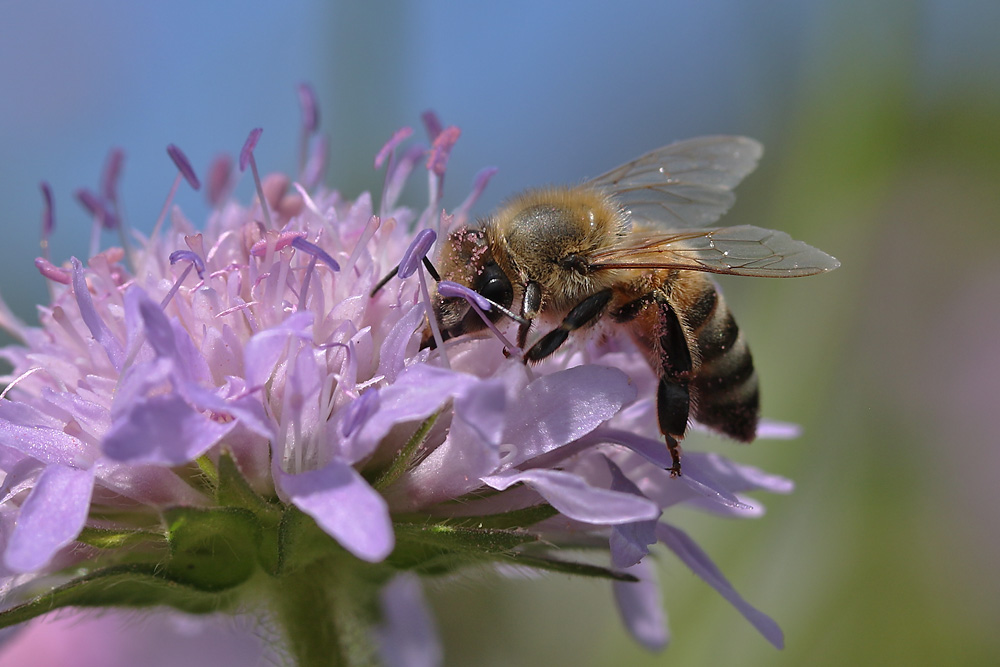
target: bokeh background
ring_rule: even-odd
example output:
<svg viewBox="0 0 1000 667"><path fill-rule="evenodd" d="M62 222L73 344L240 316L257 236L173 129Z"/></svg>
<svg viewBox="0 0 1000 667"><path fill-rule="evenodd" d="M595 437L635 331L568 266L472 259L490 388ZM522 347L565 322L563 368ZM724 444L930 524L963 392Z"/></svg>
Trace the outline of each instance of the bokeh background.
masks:
<svg viewBox="0 0 1000 667"><path fill-rule="evenodd" d="M56 262L87 253L90 221L71 196L78 186L96 187L107 149L121 145L127 154L121 194L130 224L149 231L176 173L163 148L178 143L201 173L217 151L237 152L251 127L265 128L256 159L268 170L295 169L299 115L294 85L309 80L317 90L333 159L327 182L351 197L380 184L371 158L392 132L431 108L464 131L449 166L445 204L458 205L480 166L500 167L478 210L482 213L523 186L582 180L664 143L701 134L738 133L760 138L768 149L760 169L744 183L730 221L783 229L836 255L844 265L833 274L800 281L722 280L723 287L754 350L763 385L766 416L803 424L801 439L742 447L707 439L697 444L793 478L799 486L792 496L764 498L770 512L758 521L732 522L690 513L675 518L711 553L739 591L784 626L788 647L778 653L715 593L666 553L659 564L673 637L667 652L651 655L632 643L618 624L607 584L551 577L511 582L471 577L431 588L430 596L451 665L685 665L1000 664L1000 525L998 428L1000 376L1000 4L992 0L814 0L615 3L510 1L494 7L443 2L328 3L324 1L164 3L1 0L0 7L0 190L3 197L0 290L15 312L30 321L47 288L31 262L38 253L41 179L55 191L57 226L51 252ZM164 619L75 621L64 616L59 623L40 624L0 651L0 665L61 664L37 648L65 646L78 665L93 653L97 664L189 665L209 655L179 646L219 646L226 636ZM255 664L255 642L211 655L215 666ZM99 652L147 636L160 639L152 653L118 651L119 664ZM206 211L199 194L182 189L177 201L195 221Z"/></svg>

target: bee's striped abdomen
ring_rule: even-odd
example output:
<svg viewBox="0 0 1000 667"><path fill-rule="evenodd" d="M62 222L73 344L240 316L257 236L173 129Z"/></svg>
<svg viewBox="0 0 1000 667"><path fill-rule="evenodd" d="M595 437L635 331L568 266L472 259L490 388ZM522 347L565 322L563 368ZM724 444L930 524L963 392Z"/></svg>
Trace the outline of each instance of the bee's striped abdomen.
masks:
<svg viewBox="0 0 1000 667"><path fill-rule="evenodd" d="M685 312L687 325L700 357L700 363L695 372L692 388L695 395L694 418L704 424L740 441L749 441L755 438L759 414L759 386L750 351L731 313L712 282L705 280L703 291Z"/></svg>

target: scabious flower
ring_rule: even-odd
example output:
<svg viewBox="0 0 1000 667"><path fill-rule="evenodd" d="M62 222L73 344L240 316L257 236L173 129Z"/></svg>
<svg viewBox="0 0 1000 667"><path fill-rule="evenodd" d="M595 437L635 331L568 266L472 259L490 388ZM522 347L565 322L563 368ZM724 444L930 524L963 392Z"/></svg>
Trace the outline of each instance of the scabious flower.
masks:
<svg viewBox="0 0 1000 667"><path fill-rule="evenodd" d="M27 326L0 303L0 323L21 342L0 352L13 367L0 400L0 587L8 626L60 607L168 607L194 614L219 612L260 614L278 627L291 656L300 664L364 664L377 656L388 664L436 664L442 657L421 592L421 577L445 576L467 565L516 566L610 579L623 620L636 639L651 649L663 648L668 637L649 548L660 542L733 604L771 642L780 648L783 636L772 620L746 603L689 536L664 518L681 503L726 516L756 517L745 491L788 492L792 483L710 453L686 452L683 477L671 478L669 456L655 429L655 376L631 343L612 334L587 337L529 368L494 335L460 338L432 348L420 344L432 319L424 260L437 235L463 223L494 170L481 171L469 196L450 216L440 209L445 167L460 131L425 116L431 146L410 144L411 130L398 131L375 158L386 179L377 209L367 193L352 201L319 186L326 156L312 92L303 87L304 125L298 183L281 173L259 178L252 151L262 132L253 130L237 162L253 171L258 196L248 207L231 200L233 159L217 158L205 177L211 213L201 232L169 201L151 236L55 266L47 256L35 261L53 292L52 303L39 309L40 327ZM122 227L115 189L124 154L113 152L99 192L79 195L99 228ZM403 184L423 164L429 179L429 204L420 214L397 204ZM196 189L201 183L180 149L168 148L179 172L170 194L185 180ZM54 229L51 192L46 185L43 242ZM441 293L462 294L462 287L444 281ZM380 284L379 279L398 266L398 275ZM580 548L599 556L581 560Z"/></svg>

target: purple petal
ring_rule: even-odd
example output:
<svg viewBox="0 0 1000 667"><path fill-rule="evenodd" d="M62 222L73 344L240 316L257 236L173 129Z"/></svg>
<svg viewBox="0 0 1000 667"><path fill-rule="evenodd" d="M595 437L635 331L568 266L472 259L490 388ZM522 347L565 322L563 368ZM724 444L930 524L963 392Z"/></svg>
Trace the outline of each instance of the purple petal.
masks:
<svg viewBox="0 0 1000 667"><path fill-rule="evenodd" d="M497 446L501 443L505 425L505 408L507 403L504 384L499 378L475 384L468 391L458 396L455 401L455 415L472 427L486 443Z"/></svg>
<svg viewBox="0 0 1000 667"><path fill-rule="evenodd" d="M311 85L307 83L300 83L297 87L297 91L301 107L303 130L308 134L315 132L319 124L319 118L318 105L315 93Z"/></svg>
<svg viewBox="0 0 1000 667"><path fill-rule="evenodd" d="M715 481L716 485L732 492L738 492L756 490L762 490L774 493L787 494L794 490L794 482L787 478L766 472L756 467L737 463L715 453L690 453L687 458L694 460L699 473Z"/></svg>
<svg viewBox="0 0 1000 667"><path fill-rule="evenodd" d="M296 506L313 518L322 529L337 540L342 546L357 557L369 562L379 562L385 559L394 548L394 535L386 501L350 466L342 461L335 459L321 469L297 474L288 474L278 470L278 480L282 489Z"/></svg>
<svg viewBox="0 0 1000 667"><path fill-rule="evenodd" d="M455 398L455 415L445 441L435 449L404 478L402 493L416 507L461 496L480 486L479 478L496 470L500 462L499 445L502 435L506 398L502 379L494 378L471 385Z"/></svg>
<svg viewBox="0 0 1000 667"><path fill-rule="evenodd" d="M759 439L779 439L781 440L798 438L802 432L802 428L797 424L772 420L762 419L758 425L756 436Z"/></svg>
<svg viewBox="0 0 1000 667"><path fill-rule="evenodd" d="M405 573L397 575L380 591L380 602L382 621L375 630L379 643L379 653L386 667L436 667L442 663L443 655L432 613L424 599L420 579L412 574Z"/></svg>
<svg viewBox="0 0 1000 667"><path fill-rule="evenodd" d="M610 545L612 561L615 567L625 568L638 564L649 552L648 546L657 543L656 530L657 520L651 520L613 526L610 537ZM619 467L610 460L604 458L612 475L611 490L631 494L644 497L639 488L630 480L626 477Z"/></svg>
<svg viewBox="0 0 1000 667"><path fill-rule="evenodd" d="M138 309L143 321L146 336L158 356L174 359L178 358L177 344L171 324L161 307L150 299L142 290L130 290L130 295L135 294L139 297Z"/></svg>
<svg viewBox="0 0 1000 667"><path fill-rule="evenodd" d="M217 415L226 415L234 418L252 432L263 437L271 439L275 438L275 433L259 399L252 396L245 396L234 399L227 399L194 383L188 382L182 385L181 392L186 400L190 401L197 409L211 412Z"/></svg>
<svg viewBox="0 0 1000 667"><path fill-rule="evenodd" d="M200 182L189 161L185 154L174 144L167 145L167 152L169 156L192 189L199 190L201 186Z"/></svg>
<svg viewBox="0 0 1000 667"><path fill-rule="evenodd" d="M684 531L665 523L658 523L657 528L657 537L669 548L696 574L723 596L727 600L771 643L779 649L784 647L783 634L779 626L768 616L747 603L735 590L707 555Z"/></svg>
<svg viewBox="0 0 1000 667"><path fill-rule="evenodd" d="M16 572L31 572L43 568L61 548L71 543L79 534L87 519L93 485L93 476L91 471L61 466L48 466L40 475L35 486L22 506L4 555L4 561L7 567Z"/></svg>
<svg viewBox="0 0 1000 667"><path fill-rule="evenodd" d="M195 459L206 451L234 428L236 422L219 423L204 416L177 395L159 395L148 398L141 398L134 401L122 415L115 419L102 444L103 451L110 459L122 462L168 465L180 465Z"/></svg>
<svg viewBox="0 0 1000 667"><path fill-rule="evenodd" d="M253 151L262 133L262 128L256 128L251 130L245 143L241 150L239 160L239 168L241 172L246 170L250 160Z"/></svg>
<svg viewBox="0 0 1000 667"><path fill-rule="evenodd" d="M42 389L42 398L48 404L55 406L69 415L73 419L83 432L93 437L99 438L110 426L110 417L107 404L90 401L75 393L61 392L47 387Z"/></svg>
<svg viewBox="0 0 1000 667"><path fill-rule="evenodd" d="M341 433L345 438L350 436L355 430L361 426L377 411L379 403L378 398L378 388L373 388L361 394L358 398L348 405L341 426Z"/></svg>
<svg viewBox="0 0 1000 667"><path fill-rule="evenodd" d="M628 631L641 645L652 651L659 651L666 647L670 639L666 623L666 616L662 601L662 595L655 571L645 561L624 570L627 573L636 576L640 581L634 582L613 581L613 591L619 612Z"/></svg>
<svg viewBox="0 0 1000 667"><path fill-rule="evenodd" d="M416 342L410 350L410 345L426 314L426 309L422 303L417 303L405 314L396 323L385 337L379 352L379 363L377 374L384 376L389 383L394 382L399 374L404 370L406 360L416 349Z"/></svg>
<svg viewBox="0 0 1000 667"><path fill-rule="evenodd" d="M101 488L113 491L124 497L144 504L162 507L178 505L203 506L210 501L204 494L191 486L188 480L183 479L170 469L160 466L125 464L114 463L103 457L92 468Z"/></svg>
<svg viewBox="0 0 1000 667"><path fill-rule="evenodd" d="M404 253L399 265L398 276L402 279L407 278L415 272L435 241L437 236L433 230L425 229L419 232Z"/></svg>
<svg viewBox="0 0 1000 667"><path fill-rule="evenodd" d="M518 398L509 406L504 441L517 444L518 451L509 464L516 465L581 438L615 415L626 404L635 399L636 389L625 374L617 369L594 365L586 365L572 368L541 377L528 385Z"/></svg>
<svg viewBox="0 0 1000 667"><path fill-rule="evenodd" d="M85 466L92 462L93 456L90 456L79 439L64 432L65 423L42 413L28 404L11 401L0 401L0 445L4 445L45 463L69 466Z"/></svg>
<svg viewBox="0 0 1000 667"><path fill-rule="evenodd" d="M588 441L592 440L596 443L603 442L621 445L631 450L659 468L668 469L672 464L668 449L663 441L616 429L606 428L601 428L586 437Z"/></svg>
<svg viewBox="0 0 1000 667"><path fill-rule="evenodd" d="M742 510L749 510L753 508L738 498L725 486L717 481L711 474L703 469L697 457L686 457L683 475L675 479L702 497L731 509Z"/></svg>
<svg viewBox="0 0 1000 667"><path fill-rule="evenodd" d="M560 470L533 469L526 471L512 471L481 478L483 482L495 489L504 490L520 482L528 484L565 516L585 523L605 525L612 525L654 519L660 515L660 509L653 503L645 498L591 486L582 478L574 474Z"/></svg>
<svg viewBox="0 0 1000 667"><path fill-rule="evenodd" d="M25 457L13 463L5 462L4 468L5 476L0 486L0 505L4 505L13 497L24 492L29 492L34 487L41 472L45 468L44 464L30 457Z"/></svg>
<svg viewBox="0 0 1000 667"><path fill-rule="evenodd" d="M461 395L482 381L473 376L422 364L418 364L407 369L391 384L380 390L378 409L353 436L342 444L341 456L352 463L370 454L396 423L421 421L427 418L453 397Z"/></svg>
<svg viewBox="0 0 1000 667"><path fill-rule="evenodd" d="M312 339L308 331L312 327L313 317L311 312L306 311L295 313L284 319L280 325L257 333L245 344L243 357L248 387L261 387L268 381L280 359L285 353L288 340L290 336L305 340Z"/></svg>
<svg viewBox="0 0 1000 667"><path fill-rule="evenodd" d="M73 289L82 318L93 336L104 348L110 361L116 370L121 370L124 358L124 354L121 344L108 328L95 309L83 272L83 266L77 258L72 257L71 262L73 269Z"/></svg>

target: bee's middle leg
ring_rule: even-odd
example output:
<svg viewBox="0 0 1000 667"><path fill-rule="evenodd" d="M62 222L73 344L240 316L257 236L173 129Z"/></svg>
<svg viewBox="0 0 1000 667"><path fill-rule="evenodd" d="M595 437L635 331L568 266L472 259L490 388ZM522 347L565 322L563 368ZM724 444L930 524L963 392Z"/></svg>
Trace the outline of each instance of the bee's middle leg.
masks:
<svg viewBox="0 0 1000 667"><path fill-rule="evenodd" d="M604 289L589 296L575 306L567 313L559 327L550 331L546 334L527 350L524 358L526 362L538 361L554 353L566 340L570 332L586 325L599 317L613 296L612 289Z"/></svg>

